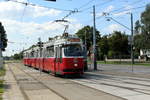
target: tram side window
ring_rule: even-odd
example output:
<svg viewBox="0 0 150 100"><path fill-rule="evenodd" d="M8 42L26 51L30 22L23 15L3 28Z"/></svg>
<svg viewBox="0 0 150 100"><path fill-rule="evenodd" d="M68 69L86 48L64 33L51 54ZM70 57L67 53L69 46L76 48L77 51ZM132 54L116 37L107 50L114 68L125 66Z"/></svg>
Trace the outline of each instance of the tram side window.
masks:
<svg viewBox="0 0 150 100"><path fill-rule="evenodd" d="M62 58L62 47L56 47L56 57L58 58Z"/></svg>
<svg viewBox="0 0 150 100"><path fill-rule="evenodd" d="M50 46L52 47L48 47L46 48L47 56L48 57L54 57L54 46Z"/></svg>
<svg viewBox="0 0 150 100"><path fill-rule="evenodd" d="M62 47L60 47L60 58L62 58Z"/></svg>
<svg viewBox="0 0 150 100"><path fill-rule="evenodd" d="M29 59L30 57L30 53L29 52L27 56L28 56Z"/></svg>
<svg viewBox="0 0 150 100"><path fill-rule="evenodd" d="M26 53L26 57L29 58L28 55L28 53Z"/></svg>
<svg viewBox="0 0 150 100"><path fill-rule="evenodd" d="M34 57L34 51L31 52L31 57Z"/></svg>
<svg viewBox="0 0 150 100"><path fill-rule="evenodd" d="M42 49L42 57L46 57L45 53L45 49Z"/></svg>
<svg viewBox="0 0 150 100"><path fill-rule="evenodd" d="M62 47L59 48L60 59L60 63L62 63Z"/></svg>
<svg viewBox="0 0 150 100"><path fill-rule="evenodd" d="M36 57L36 51L34 51L34 57Z"/></svg>
<svg viewBox="0 0 150 100"><path fill-rule="evenodd" d="M39 51L37 49L36 56L37 57L39 57Z"/></svg>
<svg viewBox="0 0 150 100"><path fill-rule="evenodd" d="M56 58L60 58L60 52L59 47L56 47Z"/></svg>

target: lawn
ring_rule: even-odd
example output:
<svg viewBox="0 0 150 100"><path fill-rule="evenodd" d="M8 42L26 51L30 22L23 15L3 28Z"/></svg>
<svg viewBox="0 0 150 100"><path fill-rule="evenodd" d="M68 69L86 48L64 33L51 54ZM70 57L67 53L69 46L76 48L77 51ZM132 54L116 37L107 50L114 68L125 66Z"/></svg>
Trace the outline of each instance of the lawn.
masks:
<svg viewBox="0 0 150 100"><path fill-rule="evenodd" d="M4 80L0 80L0 100L2 100L2 96L1 98L3 91L4 93L3 81Z"/></svg>
<svg viewBox="0 0 150 100"><path fill-rule="evenodd" d="M106 61L108 62L101 61L97 61L97 64L116 64L120 65L118 64L125 65L131 65L131 62L127 62L123 61L125 62L121 61L122 62L118 61ZM150 62L134 62L136 63L132 65L136 65L149 66L150 68Z"/></svg>
<svg viewBox="0 0 150 100"><path fill-rule="evenodd" d="M0 77L4 75L5 75L5 70L6 69L2 68L0 70Z"/></svg>

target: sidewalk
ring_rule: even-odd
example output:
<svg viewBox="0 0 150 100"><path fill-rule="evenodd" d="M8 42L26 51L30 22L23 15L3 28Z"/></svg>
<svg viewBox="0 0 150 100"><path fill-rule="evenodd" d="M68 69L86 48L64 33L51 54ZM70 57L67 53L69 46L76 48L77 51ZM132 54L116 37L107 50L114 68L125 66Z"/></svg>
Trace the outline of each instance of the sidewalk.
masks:
<svg viewBox="0 0 150 100"><path fill-rule="evenodd" d="M6 65L6 76L4 77L5 83L4 82L5 86L5 90L6 89L3 95L3 100L52 100L50 99L55 100L65 100L53 92L47 89L35 80L30 77L23 72L18 69L15 65ZM28 79L29 80L24 80L24 79ZM10 69L11 67L11 71ZM17 78L17 82L16 80Z"/></svg>
<svg viewBox="0 0 150 100"><path fill-rule="evenodd" d="M21 90L20 90L18 85L14 77L13 76L13 75L9 69L7 63L5 67L6 69L6 74L4 78L5 82L4 81L5 86L4 84L5 88L5 91L3 95L3 100L25 100L21 92Z"/></svg>

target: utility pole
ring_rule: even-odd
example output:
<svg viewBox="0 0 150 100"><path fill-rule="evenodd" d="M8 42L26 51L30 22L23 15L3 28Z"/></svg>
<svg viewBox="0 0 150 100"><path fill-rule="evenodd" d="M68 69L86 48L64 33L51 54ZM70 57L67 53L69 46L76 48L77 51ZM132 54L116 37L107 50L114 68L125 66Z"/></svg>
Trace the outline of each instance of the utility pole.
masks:
<svg viewBox="0 0 150 100"><path fill-rule="evenodd" d="M2 48L3 44L1 38L1 34L3 33L0 33L0 70L3 66L3 61L2 52Z"/></svg>
<svg viewBox="0 0 150 100"><path fill-rule="evenodd" d="M96 35L95 28L96 30L95 19L95 4L93 7L93 58L94 70L97 70L97 64L96 59L97 61L96 56Z"/></svg>
<svg viewBox="0 0 150 100"><path fill-rule="evenodd" d="M87 43L86 39L87 35L87 28L85 31L85 42L84 40L85 44L85 56L84 54L85 58L85 62L84 71L87 71L88 70L87 57Z"/></svg>
<svg viewBox="0 0 150 100"><path fill-rule="evenodd" d="M132 73L133 71L134 58L134 53L133 49L134 45L133 47L134 43L134 40L133 33L134 35L133 30L133 15L134 14L130 13L131 17L131 56L132 68Z"/></svg>

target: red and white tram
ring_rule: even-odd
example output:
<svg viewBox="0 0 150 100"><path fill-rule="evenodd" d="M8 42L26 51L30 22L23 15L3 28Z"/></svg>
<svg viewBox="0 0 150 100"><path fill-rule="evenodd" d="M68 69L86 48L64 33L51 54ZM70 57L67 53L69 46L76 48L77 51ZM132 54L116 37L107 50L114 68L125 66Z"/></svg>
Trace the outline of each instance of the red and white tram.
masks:
<svg viewBox="0 0 150 100"><path fill-rule="evenodd" d="M63 75L68 74L83 74L84 70L84 60L83 45L81 39L74 35L69 35L66 33L62 35L64 36L59 36L53 39L48 41L48 42L43 43L43 44L42 48L37 45L36 46L29 49L24 52L24 60L23 58L24 65L30 66L35 68L42 69L42 70L50 72L56 75L57 74Z"/></svg>

